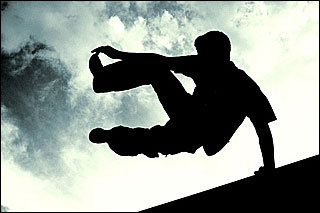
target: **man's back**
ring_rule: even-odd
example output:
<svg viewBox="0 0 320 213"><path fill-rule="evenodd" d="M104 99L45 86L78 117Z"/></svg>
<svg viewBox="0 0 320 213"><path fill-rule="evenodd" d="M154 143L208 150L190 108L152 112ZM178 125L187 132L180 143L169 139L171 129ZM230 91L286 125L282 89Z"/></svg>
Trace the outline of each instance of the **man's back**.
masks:
<svg viewBox="0 0 320 213"><path fill-rule="evenodd" d="M233 62L229 61L225 63L214 62L214 59L210 61L203 59L197 55L192 56L183 56L170 59L172 70L186 75L194 80L196 87L192 96L190 96L190 104L183 109L186 115L186 120L180 122L186 124L198 129L204 134L211 134L213 129L225 131L226 138L230 139L232 135L242 122L246 116L252 119L262 121L268 123L277 119L270 104L254 80L247 75L244 71L237 68Z"/></svg>
<svg viewBox="0 0 320 213"><path fill-rule="evenodd" d="M195 56L183 56L176 59L178 61L171 64L176 64L174 67L177 71L186 75L194 80L196 87L192 96L193 101L198 107L202 108L203 112L209 116L211 112L215 113L214 109L223 110L223 109L228 110L237 111L237 113L241 113L245 112L246 116L250 117L258 117L262 119L266 119L269 122L276 120L274 113L267 99L260 89L260 88L252 78L248 76L246 72L240 69L238 69L232 61L222 63L213 59L209 61L205 60L198 56L194 55Z"/></svg>

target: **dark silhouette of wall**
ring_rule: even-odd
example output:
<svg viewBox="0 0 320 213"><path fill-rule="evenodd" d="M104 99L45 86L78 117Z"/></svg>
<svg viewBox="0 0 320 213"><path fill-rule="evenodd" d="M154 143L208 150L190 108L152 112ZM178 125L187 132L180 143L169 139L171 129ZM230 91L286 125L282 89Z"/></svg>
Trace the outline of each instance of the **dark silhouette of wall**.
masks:
<svg viewBox="0 0 320 213"><path fill-rule="evenodd" d="M268 176L262 176L256 175L228 184L184 198L161 205L141 211L142 212L171 212L173 209L182 212L191 210L193 212L230 212L235 210L238 212L280 212L280 210L287 212L293 211L296 212L309 212L313 211L318 203L319 175L318 171L319 155L281 167L277 168L273 174Z"/></svg>

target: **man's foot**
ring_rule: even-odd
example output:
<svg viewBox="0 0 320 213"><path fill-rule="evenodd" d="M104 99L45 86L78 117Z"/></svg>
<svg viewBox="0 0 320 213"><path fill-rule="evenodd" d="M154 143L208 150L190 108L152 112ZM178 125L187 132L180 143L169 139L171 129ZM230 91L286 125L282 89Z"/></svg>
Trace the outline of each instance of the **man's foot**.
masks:
<svg viewBox="0 0 320 213"><path fill-rule="evenodd" d="M271 176L275 174L275 167L270 167L272 168L267 167L263 166L265 167L260 167L259 170L254 172L255 175L260 176L266 176L264 177L268 176Z"/></svg>
<svg viewBox="0 0 320 213"><path fill-rule="evenodd" d="M91 131L89 134L89 140L93 143L105 143L106 141L106 130L105 130L101 128L96 128L92 130Z"/></svg>

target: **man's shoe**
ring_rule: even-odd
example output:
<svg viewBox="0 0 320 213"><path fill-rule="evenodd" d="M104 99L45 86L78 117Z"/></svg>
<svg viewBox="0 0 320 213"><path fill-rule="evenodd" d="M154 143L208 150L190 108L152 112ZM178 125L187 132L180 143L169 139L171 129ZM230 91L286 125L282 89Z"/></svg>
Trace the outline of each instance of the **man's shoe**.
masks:
<svg viewBox="0 0 320 213"><path fill-rule="evenodd" d="M101 128L96 128L92 130L91 131L89 134L89 139L92 143L96 143L98 144L107 142L106 141L106 130L105 130Z"/></svg>

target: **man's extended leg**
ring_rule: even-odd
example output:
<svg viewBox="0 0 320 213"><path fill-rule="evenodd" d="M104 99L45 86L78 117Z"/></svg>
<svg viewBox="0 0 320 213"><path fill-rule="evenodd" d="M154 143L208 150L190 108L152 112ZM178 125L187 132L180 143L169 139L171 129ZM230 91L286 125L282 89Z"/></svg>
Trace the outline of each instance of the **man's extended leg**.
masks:
<svg viewBox="0 0 320 213"><path fill-rule="evenodd" d="M189 111L191 107L192 102L191 95L187 93L180 81L178 80L170 70L160 69L156 71L153 77L151 84L155 91L157 95L160 102L168 115L170 119L180 122L180 121L184 123L185 118L192 112Z"/></svg>
<svg viewBox="0 0 320 213"><path fill-rule="evenodd" d="M89 68L94 77L93 82L93 90L97 93L101 93L117 91L122 91L132 89L143 85L147 85L151 84L150 77L142 65L137 63L125 61L120 61L104 66L101 63L99 58L97 54L91 56L89 63ZM150 68L149 72L152 74L152 70Z"/></svg>
<svg viewBox="0 0 320 213"><path fill-rule="evenodd" d="M175 119L176 116L182 114L188 107L191 95L186 92L179 80L175 77L171 71L162 67L161 64L147 62L143 64L131 61L120 61L103 67L97 54L94 54L89 61L89 67L94 77L93 82L93 88L95 92L99 93L115 91L121 91L131 89L139 86L151 84L157 94L159 99L170 119Z"/></svg>
<svg viewBox="0 0 320 213"><path fill-rule="evenodd" d="M158 138L154 139L154 136L149 129L139 128L130 128L122 126L118 126L109 130L105 130L101 128L97 128L92 130L89 135L89 139L94 143L103 143L107 142L109 146L113 151L119 155L124 156L135 156L139 154L144 154L151 158L160 156L158 154L157 143L152 143Z"/></svg>

